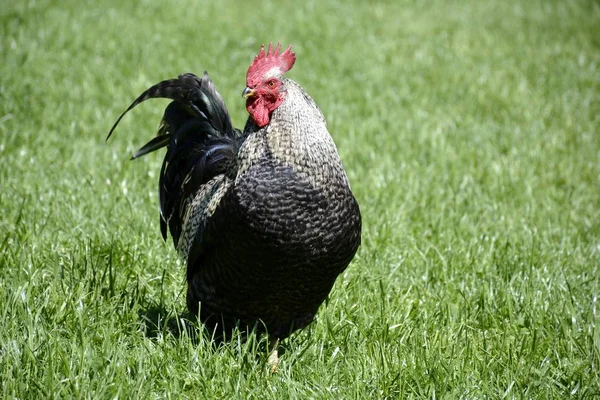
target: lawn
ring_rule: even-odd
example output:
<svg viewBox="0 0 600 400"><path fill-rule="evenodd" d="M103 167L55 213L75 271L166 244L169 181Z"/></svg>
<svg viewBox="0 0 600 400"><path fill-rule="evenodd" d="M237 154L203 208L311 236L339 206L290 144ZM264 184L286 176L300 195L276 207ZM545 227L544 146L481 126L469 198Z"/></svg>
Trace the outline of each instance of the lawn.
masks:
<svg viewBox="0 0 600 400"><path fill-rule="evenodd" d="M319 398L588 398L600 395L600 12L596 1L330 1L282 2L194 1L37 1L3 2L0 15L0 398ZM103 140L119 114L148 86L183 72L209 73L228 105L235 125L242 128L247 116L241 95L248 65L264 41L292 44L299 60L287 75L301 84L322 107L363 214L363 247L336 285L314 324L285 342L278 374L267 373L265 338L239 339L217 349L186 320L184 269L170 241L163 242L159 228L157 185L162 153L129 162L130 155L153 136L167 101L146 102L125 118L108 144Z"/></svg>

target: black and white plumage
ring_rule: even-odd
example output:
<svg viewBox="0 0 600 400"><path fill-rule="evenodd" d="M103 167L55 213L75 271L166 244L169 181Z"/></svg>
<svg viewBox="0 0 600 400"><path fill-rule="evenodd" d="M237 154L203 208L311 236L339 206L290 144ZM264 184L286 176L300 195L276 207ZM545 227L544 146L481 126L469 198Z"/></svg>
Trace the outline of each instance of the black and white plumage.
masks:
<svg viewBox="0 0 600 400"><path fill-rule="evenodd" d="M268 124L262 118L265 114L252 114L257 107L248 100L250 116L243 132L233 128L226 106L207 74L200 78L192 74L185 74L176 79L164 81L148 89L123 113L110 131L109 137L125 113L146 99L162 97L174 100L166 109L158 135L135 154L135 158L166 146L167 150L160 174L159 188L162 235L166 238L167 226L180 255L187 265L187 303L190 311L198 315L206 327L217 334L228 333L236 326L267 330L272 337L282 339L311 322L339 274L348 266L360 244L361 222L360 213L323 115L310 96L298 84L282 75L293 64L294 56L286 70L276 71L271 67L264 79L277 79L277 86L267 83L279 97L272 99L274 106L267 112ZM260 67L266 69L275 57L292 56L270 49L266 54L262 48L259 56L267 60ZM259 96L260 84L251 82L244 97Z"/></svg>

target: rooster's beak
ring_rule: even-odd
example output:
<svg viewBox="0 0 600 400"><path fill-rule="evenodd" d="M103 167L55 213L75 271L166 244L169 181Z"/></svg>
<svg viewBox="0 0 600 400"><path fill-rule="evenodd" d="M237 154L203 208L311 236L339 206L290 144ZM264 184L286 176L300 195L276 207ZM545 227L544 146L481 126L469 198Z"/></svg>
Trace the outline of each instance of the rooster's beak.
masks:
<svg viewBox="0 0 600 400"><path fill-rule="evenodd" d="M255 92L254 90L249 88L250 87L246 87L243 91L242 93L242 97L247 98L254 96Z"/></svg>

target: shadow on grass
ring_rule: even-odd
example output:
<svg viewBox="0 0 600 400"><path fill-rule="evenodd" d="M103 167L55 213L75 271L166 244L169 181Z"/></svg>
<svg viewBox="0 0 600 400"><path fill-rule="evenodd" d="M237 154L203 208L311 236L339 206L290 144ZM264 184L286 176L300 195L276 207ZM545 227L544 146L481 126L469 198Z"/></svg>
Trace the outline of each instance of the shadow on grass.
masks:
<svg viewBox="0 0 600 400"><path fill-rule="evenodd" d="M201 335L206 341L211 339L202 325L197 323L197 318L188 312L176 314L159 305L154 305L143 309L139 312L139 316L143 324L146 336L150 338L154 338L168 334L178 339L182 337L186 336L197 342Z"/></svg>
<svg viewBox="0 0 600 400"><path fill-rule="evenodd" d="M237 354L244 348L253 350L249 351L256 356L256 362L264 358L260 355L268 354L269 348L268 335L264 332L253 329L236 326L234 330L228 333L211 331L194 315L188 312L175 313L159 305L153 305L139 311L139 315L146 337L155 339L169 335L178 340L186 337L190 339L194 345L206 344L215 351L232 351ZM282 340L278 346L280 357L289 350L289 340Z"/></svg>

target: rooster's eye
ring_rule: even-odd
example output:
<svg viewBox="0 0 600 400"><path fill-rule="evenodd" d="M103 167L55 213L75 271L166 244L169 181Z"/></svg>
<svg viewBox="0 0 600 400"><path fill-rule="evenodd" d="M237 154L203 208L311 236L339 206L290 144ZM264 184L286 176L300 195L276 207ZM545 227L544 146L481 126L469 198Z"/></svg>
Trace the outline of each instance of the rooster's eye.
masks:
<svg viewBox="0 0 600 400"><path fill-rule="evenodd" d="M277 83L273 80L269 81L268 84L269 88L275 88L276 84Z"/></svg>

